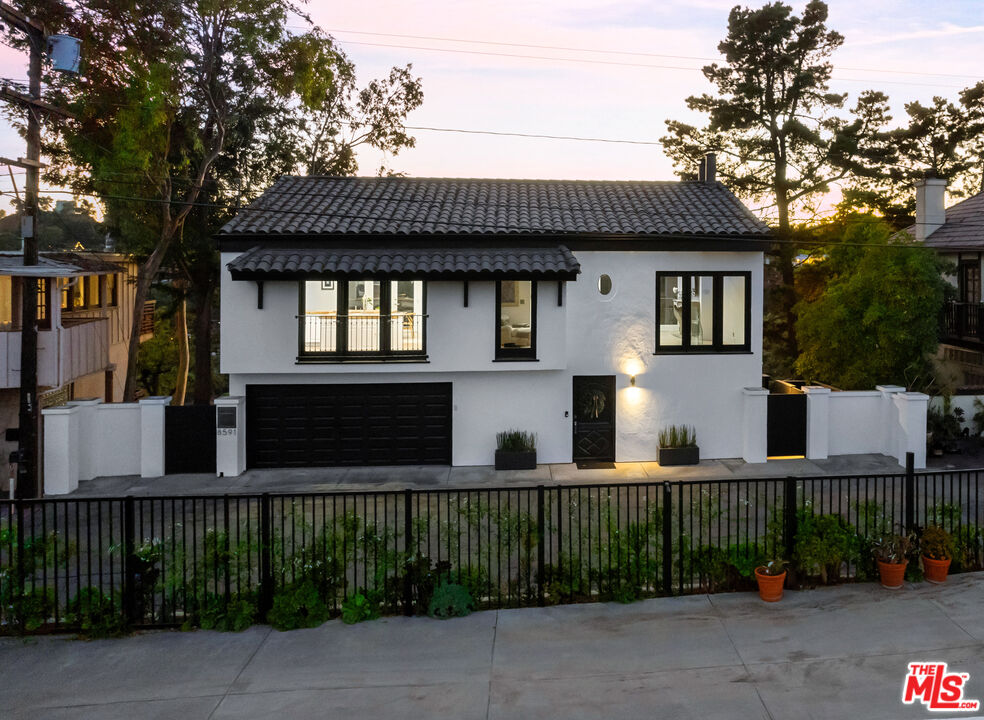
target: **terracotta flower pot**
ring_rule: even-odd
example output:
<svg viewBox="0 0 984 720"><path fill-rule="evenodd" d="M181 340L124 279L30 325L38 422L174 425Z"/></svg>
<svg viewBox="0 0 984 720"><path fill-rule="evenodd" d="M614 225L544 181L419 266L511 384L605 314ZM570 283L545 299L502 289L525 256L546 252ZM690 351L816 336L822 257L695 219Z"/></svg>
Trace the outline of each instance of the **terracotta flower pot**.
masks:
<svg viewBox="0 0 984 720"><path fill-rule="evenodd" d="M770 575L762 572L762 568L756 568L755 573L758 584L759 594L762 600L766 602L776 602L782 599L783 595L783 588L787 573L784 571L778 575Z"/></svg>
<svg viewBox="0 0 984 720"><path fill-rule="evenodd" d="M952 559L936 560L923 555L923 560L925 579L930 582L937 583L942 583L946 581L949 567Z"/></svg>
<svg viewBox="0 0 984 720"><path fill-rule="evenodd" d="M907 565L907 561L900 563L890 563L879 560L877 562L879 570L881 585L886 588L893 589L897 589L902 587L904 582L904 576Z"/></svg>

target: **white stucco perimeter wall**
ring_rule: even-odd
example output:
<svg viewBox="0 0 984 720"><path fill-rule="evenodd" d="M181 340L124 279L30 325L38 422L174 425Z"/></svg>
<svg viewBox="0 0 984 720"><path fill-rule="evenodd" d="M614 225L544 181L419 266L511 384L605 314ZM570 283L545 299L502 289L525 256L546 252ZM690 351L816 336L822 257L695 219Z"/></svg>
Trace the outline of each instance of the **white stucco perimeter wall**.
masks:
<svg viewBox="0 0 984 720"><path fill-rule="evenodd" d="M874 391L851 392L846 391L829 393L829 453L835 455L873 453L882 452L880 431L883 425L889 419L883 417L880 392Z"/></svg>
<svg viewBox="0 0 984 720"><path fill-rule="evenodd" d="M170 401L170 397L151 397L136 403L104 403L100 400L86 400L74 401L65 406L42 410L44 426L44 486L46 495L66 494L77 489L79 481L100 477L123 476L160 477L164 472L164 408Z"/></svg>
<svg viewBox="0 0 984 720"><path fill-rule="evenodd" d="M910 392L899 386L879 386L876 391L852 392L831 391L826 387L805 386L804 391L807 395L807 438L806 457L812 459L824 459L831 455L868 454L879 453L895 457L901 466L905 466L907 453L913 453L916 468L924 468L926 464L926 417L929 398L925 394Z"/></svg>

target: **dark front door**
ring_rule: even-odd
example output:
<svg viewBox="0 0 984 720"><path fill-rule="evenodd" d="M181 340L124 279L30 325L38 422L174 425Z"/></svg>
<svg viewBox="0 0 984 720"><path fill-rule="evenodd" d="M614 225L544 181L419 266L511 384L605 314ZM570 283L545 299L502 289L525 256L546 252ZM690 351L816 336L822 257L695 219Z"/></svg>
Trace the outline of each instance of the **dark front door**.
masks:
<svg viewBox="0 0 984 720"><path fill-rule="evenodd" d="M573 381L573 461L615 461L615 376L574 376Z"/></svg>
<svg viewBox="0 0 984 720"><path fill-rule="evenodd" d="M768 457L785 456L805 456L806 446L807 395L796 391L796 393L770 394L767 400L767 453Z"/></svg>
<svg viewBox="0 0 984 720"><path fill-rule="evenodd" d="M446 464L451 463L452 389L451 383L406 383L397 384L249 385L246 391L247 419L247 466L253 468L274 467Z"/></svg>
<svg viewBox="0 0 984 720"><path fill-rule="evenodd" d="M216 408L211 405L190 405L188 406L165 406L165 474L190 473L216 473Z"/></svg>

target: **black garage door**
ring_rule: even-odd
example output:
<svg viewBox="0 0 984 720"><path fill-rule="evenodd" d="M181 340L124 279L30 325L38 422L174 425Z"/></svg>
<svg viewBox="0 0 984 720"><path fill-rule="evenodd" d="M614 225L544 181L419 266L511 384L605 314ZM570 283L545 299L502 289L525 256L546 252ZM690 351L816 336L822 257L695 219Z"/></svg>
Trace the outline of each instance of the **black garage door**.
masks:
<svg viewBox="0 0 984 720"><path fill-rule="evenodd" d="M407 384L304 385L247 385L247 467L353 466L366 465L451 464L451 383L411 383Z"/></svg>

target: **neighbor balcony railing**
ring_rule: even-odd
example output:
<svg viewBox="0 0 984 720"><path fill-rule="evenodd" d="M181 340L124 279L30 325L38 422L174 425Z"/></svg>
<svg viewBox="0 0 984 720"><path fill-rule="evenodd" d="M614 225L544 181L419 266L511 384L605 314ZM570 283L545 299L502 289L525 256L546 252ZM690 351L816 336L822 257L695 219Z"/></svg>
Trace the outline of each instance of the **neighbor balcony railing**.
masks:
<svg viewBox="0 0 984 720"><path fill-rule="evenodd" d="M947 302L944 307L941 331L941 340L968 340L978 342L984 342L984 303Z"/></svg>
<svg viewBox="0 0 984 720"><path fill-rule="evenodd" d="M300 350L302 355L384 355L422 355L425 351L426 314L401 313L392 315L330 315L308 314L299 316Z"/></svg>

